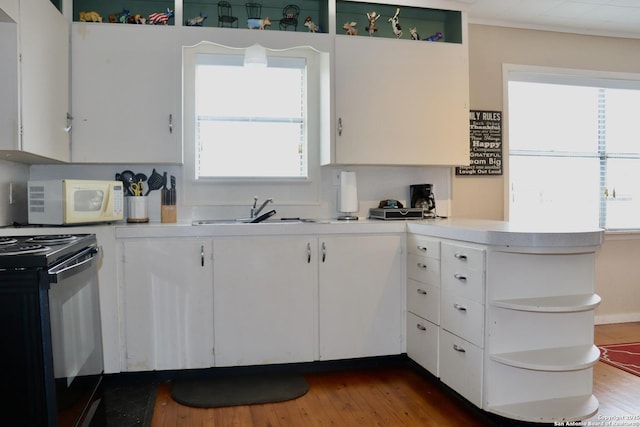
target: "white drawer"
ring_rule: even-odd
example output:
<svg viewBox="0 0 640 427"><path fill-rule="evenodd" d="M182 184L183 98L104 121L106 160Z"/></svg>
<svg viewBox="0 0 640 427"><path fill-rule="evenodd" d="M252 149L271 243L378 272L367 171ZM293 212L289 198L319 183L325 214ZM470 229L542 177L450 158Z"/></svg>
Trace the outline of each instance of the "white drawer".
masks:
<svg viewBox="0 0 640 427"><path fill-rule="evenodd" d="M485 275L483 270L475 270L459 267L453 264L443 262L441 268L441 274L440 278L443 291L474 300L480 303L484 303L484 279Z"/></svg>
<svg viewBox="0 0 640 427"><path fill-rule="evenodd" d="M441 248L441 258L443 262L451 265L456 269L465 268L471 270L484 270L485 257L485 253L484 249L449 243L442 243Z"/></svg>
<svg viewBox="0 0 640 427"><path fill-rule="evenodd" d="M440 379L446 384L472 403L479 407L482 407L482 382L483 360L483 351L474 345L440 328L439 339L439 363L438 367Z"/></svg>
<svg viewBox="0 0 640 427"><path fill-rule="evenodd" d="M436 376L438 376L438 351L439 327L426 320L411 313L407 314L407 353L410 358Z"/></svg>
<svg viewBox="0 0 640 427"><path fill-rule="evenodd" d="M484 305L478 303L474 301L459 296L446 293L444 291L441 293L440 322L441 327L471 342L480 347L483 347L484 335Z"/></svg>
<svg viewBox="0 0 640 427"><path fill-rule="evenodd" d="M413 234L409 234L407 238L407 244L408 250L406 251L410 254L414 254L428 257L438 259L440 259L440 241L422 236Z"/></svg>
<svg viewBox="0 0 640 427"><path fill-rule="evenodd" d="M420 256L413 254L407 254L407 277L424 283L428 283L436 286L440 286L440 261L436 259Z"/></svg>
<svg viewBox="0 0 640 427"><path fill-rule="evenodd" d="M407 286L407 306L409 311L436 324L440 324L440 288L429 284L423 283L410 279L408 279Z"/></svg>

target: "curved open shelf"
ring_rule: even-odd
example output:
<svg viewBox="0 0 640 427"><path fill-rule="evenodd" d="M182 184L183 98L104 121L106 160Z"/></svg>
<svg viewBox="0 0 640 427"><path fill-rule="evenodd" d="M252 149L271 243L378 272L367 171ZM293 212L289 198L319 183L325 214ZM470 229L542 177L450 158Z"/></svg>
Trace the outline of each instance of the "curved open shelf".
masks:
<svg viewBox="0 0 640 427"><path fill-rule="evenodd" d="M570 347L543 349L495 354L490 356L491 360L495 361L502 364L518 368L533 370L562 372L580 370L589 368L596 364L600 355L599 349L594 345L583 345Z"/></svg>
<svg viewBox="0 0 640 427"><path fill-rule="evenodd" d="M570 295L546 297L496 300L491 303L496 307L512 310L523 311L547 313L578 312L592 310L596 308L601 302L601 297L596 294L583 294L579 295Z"/></svg>
<svg viewBox="0 0 640 427"><path fill-rule="evenodd" d="M506 417L523 421L543 423L547 423L584 420L593 416L597 412L599 403L597 399L592 395L586 395L584 396L578 396L521 403L517 403L495 406L489 406L487 411Z"/></svg>

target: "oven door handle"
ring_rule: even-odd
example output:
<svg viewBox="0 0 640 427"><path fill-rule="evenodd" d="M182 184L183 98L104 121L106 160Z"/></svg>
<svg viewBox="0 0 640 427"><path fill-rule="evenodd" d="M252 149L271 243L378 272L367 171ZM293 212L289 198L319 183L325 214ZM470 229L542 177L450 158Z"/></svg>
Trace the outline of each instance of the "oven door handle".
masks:
<svg viewBox="0 0 640 427"><path fill-rule="evenodd" d="M48 270L48 272L50 283L57 283L62 280L86 270L91 267L98 254L100 254L100 249L97 247L91 246L79 252L70 258L55 266Z"/></svg>

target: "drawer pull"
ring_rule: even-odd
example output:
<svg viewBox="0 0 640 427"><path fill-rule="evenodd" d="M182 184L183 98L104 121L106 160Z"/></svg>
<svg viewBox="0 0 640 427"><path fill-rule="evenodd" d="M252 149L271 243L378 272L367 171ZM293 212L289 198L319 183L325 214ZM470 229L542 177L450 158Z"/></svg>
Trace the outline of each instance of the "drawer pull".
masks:
<svg viewBox="0 0 640 427"><path fill-rule="evenodd" d="M427 247L419 245L418 244L417 248L419 251L424 252L426 253L427 251Z"/></svg>
<svg viewBox="0 0 640 427"><path fill-rule="evenodd" d="M467 281L467 277L461 274L457 273L455 275L454 273L454 278L462 282L466 282Z"/></svg>
<svg viewBox="0 0 640 427"><path fill-rule="evenodd" d="M463 347L458 346L457 344L453 344L453 349L458 352L463 353L467 352L466 351Z"/></svg>
<svg viewBox="0 0 640 427"><path fill-rule="evenodd" d="M467 310L468 309L464 306L460 304L454 302L453 307L457 310L466 312Z"/></svg>
<svg viewBox="0 0 640 427"><path fill-rule="evenodd" d="M460 260L463 261L467 261L468 258L467 255L460 253L455 253L454 256L455 258Z"/></svg>
<svg viewBox="0 0 640 427"><path fill-rule="evenodd" d="M423 263L419 262L417 264L418 268L423 269L427 269L427 265Z"/></svg>
<svg viewBox="0 0 640 427"><path fill-rule="evenodd" d="M426 327L421 324L416 324L417 329L421 330L422 331L426 331Z"/></svg>
<svg viewBox="0 0 640 427"><path fill-rule="evenodd" d="M427 291L424 290L420 288L418 288L417 291L418 294L423 295L427 295Z"/></svg>

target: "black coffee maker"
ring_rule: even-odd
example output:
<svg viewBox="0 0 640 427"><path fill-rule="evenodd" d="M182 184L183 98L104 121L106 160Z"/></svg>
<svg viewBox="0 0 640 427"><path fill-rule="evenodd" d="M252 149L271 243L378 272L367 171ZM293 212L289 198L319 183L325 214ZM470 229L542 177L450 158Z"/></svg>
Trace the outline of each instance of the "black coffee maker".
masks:
<svg viewBox="0 0 640 427"><path fill-rule="evenodd" d="M425 216L430 216L435 215L435 197L432 191L433 185L431 184L417 184L413 185L410 185L410 208L422 208Z"/></svg>

